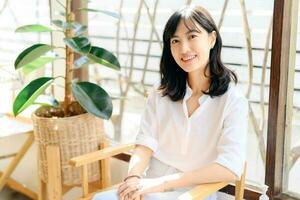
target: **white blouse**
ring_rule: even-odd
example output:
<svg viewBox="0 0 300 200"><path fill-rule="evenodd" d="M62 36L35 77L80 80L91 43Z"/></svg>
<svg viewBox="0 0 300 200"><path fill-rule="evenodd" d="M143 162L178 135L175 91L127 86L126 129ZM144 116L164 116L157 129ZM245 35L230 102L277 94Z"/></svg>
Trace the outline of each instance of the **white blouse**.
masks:
<svg viewBox="0 0 300 200"><path fill-rule="evenodd" d="M192 89L187 85L187 89L183 101L173 102L168 96L162 97L160 93L155 89L150 92L145 110L142 116L140 128L136 141L137 144L146 146L154 152L153 156L164 163L183 171L187 171L194 170L215 162L227 168L240 177L243 170L243 166L245 161L246 147L246 140L248 124L248 101L238 90L234 84L230 84L228 91L221 96L212 98L208 95L202 95L199 99L199 106L189 118L188 114L186 102L192 94Z"/></svg>

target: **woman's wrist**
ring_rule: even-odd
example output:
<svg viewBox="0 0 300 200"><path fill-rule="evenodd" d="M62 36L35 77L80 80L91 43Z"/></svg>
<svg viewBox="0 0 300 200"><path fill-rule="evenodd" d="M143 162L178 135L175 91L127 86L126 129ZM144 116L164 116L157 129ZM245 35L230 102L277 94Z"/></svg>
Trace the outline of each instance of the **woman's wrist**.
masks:
<svg viewBox="0 0 300 200"><path fill-rule="evenodd" d="M125 177L123 181L124 181L124 182L128 180L128 179L135 178L141 179L141 176L137 175L130 175L126 177Z"/></svg>
<svg viewBox="0 0 300 200"><path fill-rule="evenodd" d="M169 181L168 180L164 180L162 184L163 192L167 192L172 191L172 189L169 184Z"/></svg>

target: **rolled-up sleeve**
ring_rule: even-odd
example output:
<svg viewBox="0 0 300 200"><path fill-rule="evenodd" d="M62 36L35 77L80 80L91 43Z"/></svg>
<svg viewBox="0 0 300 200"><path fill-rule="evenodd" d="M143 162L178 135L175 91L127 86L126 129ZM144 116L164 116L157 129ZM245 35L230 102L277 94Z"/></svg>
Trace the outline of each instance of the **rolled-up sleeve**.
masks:
<svg viewBox="0 0 300 200"><path fill-rule="evenodd" d="M152 90L149 95L147 101L146 107L142 115L141 120L139 131L136 140L136 144L142 145L147 147L151 149L154 153L157 149L158 144L157 137L157 132L158 126L156 112L156 95L157 95L155 90Z"/></svg>
<svg viewBox="0 0 300 200"><path fill-rule="evenodd" d="M230 103L224 117L224 122L222 132L218 142L217 148L218 154L217 158L215 162L225 167L234 173L238 177L240 177L243 171L245 161L246 153L246 141L248 129L248 100L244 97L240 97L235 100L230 102Z"/></svg>

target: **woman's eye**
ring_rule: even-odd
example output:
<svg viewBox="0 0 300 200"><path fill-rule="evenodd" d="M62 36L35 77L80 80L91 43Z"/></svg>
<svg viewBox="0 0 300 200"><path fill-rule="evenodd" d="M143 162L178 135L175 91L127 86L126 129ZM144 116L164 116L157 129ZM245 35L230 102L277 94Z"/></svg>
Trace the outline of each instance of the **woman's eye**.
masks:
<svg viewBox="0 0 300 200"><path fill-rule="evenodd" d="M194 35L190 35L190 39L196 38L198 36Z"/></svg>
<svg viewBox="0 0 300 200"><path fill-rule="evenodd" d="M173 44L178 43L178 40L172 40L171 43Z"/></svg>

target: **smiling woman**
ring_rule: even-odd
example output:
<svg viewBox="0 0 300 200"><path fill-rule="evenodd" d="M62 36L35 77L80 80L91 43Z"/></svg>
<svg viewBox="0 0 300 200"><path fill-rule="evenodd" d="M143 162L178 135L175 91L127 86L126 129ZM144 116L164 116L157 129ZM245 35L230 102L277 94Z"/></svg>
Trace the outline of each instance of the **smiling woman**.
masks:
<svg viewBox="0 0 300 200"><path fill-rule="evenodd" d="M216 38L216 33L217 32L213 31L209 33L203 28L190 20L189 21L181 20L175 33L171 39L171 50L173 57L178 65L186 72L198 71L202 71L201 73L202 75L206 66L209 62L209 57L210 51L214 46Z"/></svg>
<svg viewBox="0 0 300 200"><path fill-rule="evenodd" d="M160 66L161 83L150 92L147 105L142 117L139 133L136 142L137 146L130 161L128 175L120 185L119 189L97 194L93 200L118 200L161 199L168 200L175 199L190 188L197 184L227 181L233 181L239 178L242 174L245 158L247 127L248 103L246 99L238 90L236 86L237 78L235 74L223 65L220 57L222 45L222 41L217 28L209 13L203 7L187 6L175 12L168 20L163 33L163 49ZM210 200L216 199L216 194L209 196Z"/></svg>
<svg viewBox="0 0 300 200"><path fill-rule="evenodd" d="M224 65L221 60L222 39L216 26L210 14L203 7L197 7L197 9L190 7L175 13L171 16L165 27L163 39L164 44L160 68L162 79L160 89L162 89L164 95L169 95L172 100L180 100L184 95L184 89L186 84L187 74L191 77L200 78L203 93L212 96L218 96L223 94L227 89L230 80L237 82L237 78L235 74ZM170 66L176 66L175 68L170 69ZM176 91L174 94L169 91ZM209 89L208 93L204 92ZM187 80L191 81L195 78ZM196 92L201 92L201 90Z"/></svg>

